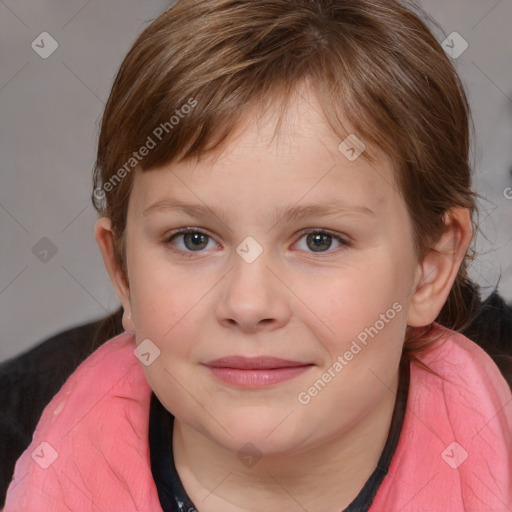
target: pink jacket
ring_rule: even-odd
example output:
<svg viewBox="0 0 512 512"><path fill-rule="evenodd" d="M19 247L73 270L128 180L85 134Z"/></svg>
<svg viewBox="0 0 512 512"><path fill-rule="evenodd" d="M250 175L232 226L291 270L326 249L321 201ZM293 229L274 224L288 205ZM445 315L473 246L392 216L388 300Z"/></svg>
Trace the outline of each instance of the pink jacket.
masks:
<svg viewBox="0 0 512 512"><path fill-rule="evenodd" d="M45 409L34 434L32 443L16 463L14 478L9 487L4 512L9 512L162 511L150 469L148 441L148 418L151 391L135 353L133 333L126 332L107 342L81 364ZM449 332L449 339L422 358L444 380L412 364L408 402L401 437L388 474L382 482L370 512L409 511L457 512L462 511L506 511L512 506L511 475L512 393L492 361L478 346L461 335Z"/></svg>

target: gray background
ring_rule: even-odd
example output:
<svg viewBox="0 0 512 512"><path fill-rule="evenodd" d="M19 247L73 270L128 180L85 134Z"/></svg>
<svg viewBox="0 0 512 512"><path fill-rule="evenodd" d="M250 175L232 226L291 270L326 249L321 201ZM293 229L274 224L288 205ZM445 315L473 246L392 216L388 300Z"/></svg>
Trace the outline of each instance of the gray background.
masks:
<svg viewBox="0 0 512 512"><path fill-rule="evenodd" d="M117 68L139 32L170 3L157 0L6 0L0 2L0 155L0 324L3 332L0 341L0 361L26 350L47 336L69 327L95 319L115 310L119 304L105 269L93 235L96 213L90 204L91 176L101 115ZM479 235L478 258L472 266L470 276L483 287L484 298L496 285L506 300L512 300L512 200L505 197L504 191L512 185L512 62L512 0L436 0L422 2L423 7L441 24L444 32L435 32L441 42L452 32L457 32L468 42L469 48L454 61L468 91L476 125L477 142L474 148L476 190L482 195L480 224L485 237ZM30 45L42 32L48 32L58 43L57 51L44 60Z"/></svg>

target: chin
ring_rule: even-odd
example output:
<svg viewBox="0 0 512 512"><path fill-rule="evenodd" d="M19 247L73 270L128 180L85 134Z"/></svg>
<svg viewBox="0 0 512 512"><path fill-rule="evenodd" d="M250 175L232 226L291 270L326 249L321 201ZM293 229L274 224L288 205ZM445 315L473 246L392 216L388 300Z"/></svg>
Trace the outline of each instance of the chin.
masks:
<svg viewBox="0 0 512 512"><path fill-rule="evenodd" d="M309 436L305 432L302 436L298 436L297 426L291 423L284 425L288 420L282 421L287 415L269 415L266 419L254 413L254 415L246 415L243 419L228 422L225 415L222 425L226 430L216 424L208 426L206 434L209 438L221 445L226 449L239 454L242 450L254 451L259 454L268 456L277 455L299 451L298 447L304 448L304 444Z"/></svg>

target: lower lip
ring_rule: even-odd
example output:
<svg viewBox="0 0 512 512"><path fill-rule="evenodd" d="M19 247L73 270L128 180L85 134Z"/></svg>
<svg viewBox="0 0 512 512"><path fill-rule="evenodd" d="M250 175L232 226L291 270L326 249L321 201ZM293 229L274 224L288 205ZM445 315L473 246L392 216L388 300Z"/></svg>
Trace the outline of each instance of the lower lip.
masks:
<svg viewBox="0 0 512 512"><path fill-rule="evenodd" d="M270 386L297 377L309 369L311 365L307 366L291 367L287 367L272 369L240 369L220 367L209 367L215 377L228 384L240 387L251 388L257 388Z"/></svg>

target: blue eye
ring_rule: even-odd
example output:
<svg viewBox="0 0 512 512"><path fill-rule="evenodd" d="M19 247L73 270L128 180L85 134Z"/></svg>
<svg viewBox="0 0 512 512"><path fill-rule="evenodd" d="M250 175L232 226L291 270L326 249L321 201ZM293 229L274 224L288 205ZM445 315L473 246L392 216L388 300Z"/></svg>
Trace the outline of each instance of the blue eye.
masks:
<svg viewBox="0 0 512 512"><path fill-rule="evenodd" d="M182 246L172 250L183 253L187 256L191 256L195 252L202 252L203 249L207 249L209 241L214 244L210 249L214 248L218 246L209 235L197 229L192 228L188 228L173 233L167 237L164 243L167 245L172 245L177 246L174 240L182 238ZM348 241L323 229L311 230L303 232L301 238L295 243L298 244L302 239L306 238L306 249L300 249L308 252L319 253L334 252L329 250L332 246L334 240L339 243L338 247L351 245Z"/></svg>

